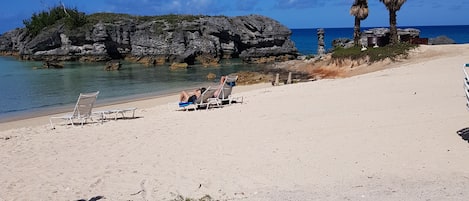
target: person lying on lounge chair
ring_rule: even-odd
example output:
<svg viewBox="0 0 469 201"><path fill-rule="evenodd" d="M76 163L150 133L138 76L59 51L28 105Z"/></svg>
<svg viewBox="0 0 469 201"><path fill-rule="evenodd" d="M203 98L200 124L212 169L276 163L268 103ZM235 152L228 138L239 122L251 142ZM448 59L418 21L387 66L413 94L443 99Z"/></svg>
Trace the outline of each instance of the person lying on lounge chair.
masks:
<svg viewBox="0 0 469 201"><path fill-rule="evenodd" d="M194 103L206 89L206 88L195 89L192 93L187 93L186 91L182 91L180 95L179 101L182 102L190 102ZM227 76L222 76L220 79L219 84L216 88L216 90L212 96L213 98L218 97L221 92L223 88L226 83L225 82L227 78ZM231 86L233 86L232 84Z"/></svg>
<svg viewBox="0 0 469 201"><path fill-rule="evenodd" d="M189 93L185 91L183 91L180 93L180 97L179 101L182 102L190 102L194 103L206 89L207 88L200 88L195 90L191 93Z"/></svg>

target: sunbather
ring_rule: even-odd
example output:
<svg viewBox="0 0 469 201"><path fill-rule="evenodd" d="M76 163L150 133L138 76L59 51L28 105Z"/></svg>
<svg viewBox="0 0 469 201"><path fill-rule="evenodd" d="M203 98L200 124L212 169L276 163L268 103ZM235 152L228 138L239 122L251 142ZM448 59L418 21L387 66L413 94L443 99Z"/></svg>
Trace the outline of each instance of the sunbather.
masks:
<svg viewBox="0 0 469 201"><path fill-rule="evenodd" d="M213 97L218 97L218 96L223 88L225 82L226 76L222 76L220 79L220 81L219 86L218 86L216 91L214 93Z"/></svg>
<svg viewBox="0 0 469 201"><path fill-rule="evenodd" d="M187 91L182 91L180 95L180 102L195 102L206 89L206 88L195 89L192 93L185 92ZM222 76L220 79L219 86L217 86L216 90L213 95L213 97L218 97L222 90L225 83L226 77L227 76Z"/></svg>
<svg viewBox="0 0 469 201"><path fill-rule="evenodd" d="M194 103L206 89L207 88L200 88L195 90L191 93L189 93L185 91L182 91L180 95L180 102L190 102Z"/></svg>

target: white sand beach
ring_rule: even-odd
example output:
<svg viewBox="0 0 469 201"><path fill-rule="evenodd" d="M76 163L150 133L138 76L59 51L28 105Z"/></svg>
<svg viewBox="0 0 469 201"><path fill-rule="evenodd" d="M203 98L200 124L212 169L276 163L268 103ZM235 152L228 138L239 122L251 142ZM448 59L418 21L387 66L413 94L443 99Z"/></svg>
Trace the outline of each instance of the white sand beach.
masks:
<svg viewBox="0 0 469 201"><path fill-rule="evenodd" d="M250 86L236 86L233 94L244 97L244 102L214 109L184 112L169 110L166 103L177 100L176 96L145 100L106 107L137 107L136 119L121 119L75 127L59 124L54 131L50 129L47 116L0 124L0 200L174 200L179 196L197 199L207 195L216 200L371 200L469 200L469 143L456 134L458 130L469 126L469 117L463 87L463 64L469 63L469 44L459 45L422 46L410 60L394 63L383 70L341 79L331 79L273 87L266 84Z"/></svg>

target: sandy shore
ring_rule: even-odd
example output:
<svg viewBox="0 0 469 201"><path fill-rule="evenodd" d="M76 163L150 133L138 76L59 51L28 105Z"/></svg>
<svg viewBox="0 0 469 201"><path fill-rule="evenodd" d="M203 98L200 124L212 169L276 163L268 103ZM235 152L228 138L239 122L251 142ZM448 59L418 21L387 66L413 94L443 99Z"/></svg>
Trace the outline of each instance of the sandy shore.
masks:
<svg viewBox="0 0 469 201"><path fill-rule="evenodd" d="M208 110L187 112L168 110L167 103L176 101L176 95L110 106L108 108L137 107L137 118L90 124L81 127L59 126L53 131L48 124L48 116L0 124L0 200L173 200L179 195L185 198L200 198L207 194L218 200L467 200L469 196L469 143L457 136L456 131L469 126L469 113L465 107L465 98L462 86L462 65L469 62L469 45L447 45L443 46L424 46L408 61L395 63L388 69L342 79L326 80L274 87L263 85L236 87L234 94L244 97L244 103Z"/></svg>

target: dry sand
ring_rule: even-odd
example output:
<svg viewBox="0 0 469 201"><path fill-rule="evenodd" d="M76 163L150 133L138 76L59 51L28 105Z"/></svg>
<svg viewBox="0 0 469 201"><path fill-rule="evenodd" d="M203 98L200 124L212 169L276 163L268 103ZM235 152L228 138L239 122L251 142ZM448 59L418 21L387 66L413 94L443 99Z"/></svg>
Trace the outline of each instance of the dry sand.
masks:
<svg viewBox="0 0 469 201"><path fill-rule="evenodd" d="M274 87L263 85L235 88L235 94L244 97L245 102L215 109L185 112L169 110L166 103L176 100L175 96L128 103L111 107L137 106L136 119L121 119L75 127L62 125L51 131L47 117L42 117L0 124L0 200L173 200L179 195L185 198L202 198L205 194L219 200L469 200L469 144L457 135L455 131L469 126L469 113L466 108L462 82L462 65L469 62L469 45L446 45L442 46L422 46L410 60L392 64L392 68L342 79L325 80Z"/></svg>

